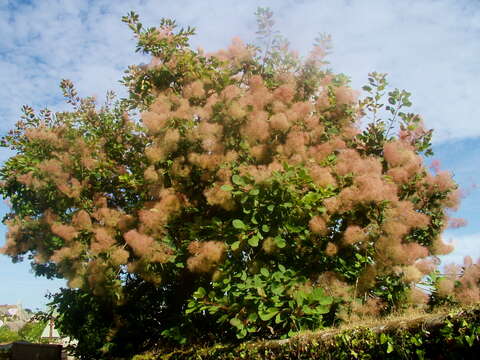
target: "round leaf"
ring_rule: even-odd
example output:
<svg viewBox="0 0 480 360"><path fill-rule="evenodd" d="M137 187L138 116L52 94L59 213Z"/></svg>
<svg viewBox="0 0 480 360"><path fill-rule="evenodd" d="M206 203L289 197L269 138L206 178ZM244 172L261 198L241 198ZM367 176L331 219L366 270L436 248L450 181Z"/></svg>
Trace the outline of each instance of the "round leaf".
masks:
<svg viewBox="0 0 480 360"><path fill-rule="evenodd" d="M232 182L237 185L244 185L244 182L242 178L238 175L233 175L232 178Z"/></svg>
<svg viewBox="0 0 480 360"><path fill-rule="evenodd" d="M232 223L234 227L234 228L238 229L243 230L247 228L245 224L244 224L242 220L238 219L234 219L232 222Z"/></svg>
<svg viewBox="0 0 480 360"><path fill-rule="evenodd" d="M251 237L248 241L248 244L253 247L257 247L259 243L259 240L257 236L255 236Z"/></svg>
<svg viewBox="0 0 480 360"><path fill-rule="evenodd" d="M284 248L286 246L286 242L282 237L278 236L277 235L274 239L275 245L279 248Z"/></svg>

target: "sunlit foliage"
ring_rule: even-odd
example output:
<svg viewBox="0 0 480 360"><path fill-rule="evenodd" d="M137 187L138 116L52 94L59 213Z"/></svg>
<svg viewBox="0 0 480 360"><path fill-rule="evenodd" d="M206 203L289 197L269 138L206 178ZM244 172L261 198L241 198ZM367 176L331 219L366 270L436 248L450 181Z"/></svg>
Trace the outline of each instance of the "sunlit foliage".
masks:
<svg viewBox="0 0 480 360"><path fill-rule="evenodd" d="M429 296L416 286L436 268L436 256L452 250L440 237L448 224L447 209L456 209L460 195L449 172L431 172L425 167L423 155L430 155L431 130L424 129L420 116L404 111L410 105L409 92L388 89L385 74L370 73L363 100L350 86L347 76L329 71L325 58L330 48L328 36L320 36L311 53L304 59L288 49L288 43L274 31L270 10L258 9L260 48L235 39L227 49L207 54L189 47L190 28L178 30L173 20L162 20L158 28L144 28L134 12L123 18L138 39L137 50L152 56L149 64L129 67L123 82L130 92L128 98L118 100L110 93L102 106L92 98L80 98L71 82L62 80L61 88L72 111L55 114L24 107L24 117L3 140L3 145L17 152L1 168L2 195L12 203L4 222L10 227L3 252L17 260L28 257L38 275L67 278L69 287L52 300L64 316L57 321L64 332L78 338L85 353L124 351L159 343L203 341L255 337L280 337L364 314L380 314L407 306L424 306ZM450 278L442 282L441 289L455 288ZM130 334L143 335L133 344ZM83 333L96 325L98 333Z"/></svg>

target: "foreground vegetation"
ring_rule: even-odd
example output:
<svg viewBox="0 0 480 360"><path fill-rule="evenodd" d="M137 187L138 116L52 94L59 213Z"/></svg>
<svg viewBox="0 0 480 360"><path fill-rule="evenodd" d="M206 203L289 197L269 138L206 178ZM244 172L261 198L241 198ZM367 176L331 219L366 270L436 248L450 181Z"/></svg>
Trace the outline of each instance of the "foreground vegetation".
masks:
<svg viewBox="0 0 480 360"><path fill-rule="evenodd" d="M319 359L467 359L477 358L480 349L480 307L474 307L449 312L439 311L432 314L393 316L381 322L377 319L352 324L339 329L326 329L314 332L304 332L285 340L255 341L234 345L217 344L209 347L199 348L184 348L166 352L159 350L135 356L133 360L167 359L171 360L190 359L204 360L223 359L268 359L272 360L287 359Z"/></svg>

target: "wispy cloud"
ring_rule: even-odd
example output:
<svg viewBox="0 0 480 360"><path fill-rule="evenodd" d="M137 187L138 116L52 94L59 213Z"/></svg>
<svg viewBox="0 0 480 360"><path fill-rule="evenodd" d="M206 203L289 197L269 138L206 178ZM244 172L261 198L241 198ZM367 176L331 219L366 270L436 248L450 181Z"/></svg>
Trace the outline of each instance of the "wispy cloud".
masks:
<svg viewBox="0 0 480 360"><path fill-rule="evenodd" d="M367 73L374 70L388 72L393 85L413 91L417 110L424 115L427 125L436 129L436 141L480 136L480 111L476 104L480 87L479 82L480 64L477 60L480 53L480 44L477 40L480 33L480 7L475 1L423 0L395 2L383 0L355 1L328 0L322 1L246 1L240 2L216 1L186 1L128 0L115 2L104 0L44 0L27 3L11 1L0 7L0 77L3 81L0 90L0 115L3 119L0 129L5 130L16 119L21 103L31 103L38 106L56 104L58 100L58 83L62 77L72 78L82 93L102 95L108 88L121 89L116 82L128 64L142 61L141 55L134 54L134 43L127 28L119 19L130 10L138 11L146 24L156 24L161 16L176 18L181 24L197 26L200 35L193 42L210 49L225 45L231 37L238 35L251 40L254 35L254 20L253 13L258 5L271 6L276 13L279 30L292 40L293 46L305 52L318 32L332 33L335 47L331 60L334 68L352 76L354 85L358 87L365 81Z"/></svg>
<svg viewBox="0 0 480 360"><path fill-rule="evenodd" d="M367 72L374 70L389 73L391 82L396 86L412 91L417 110L423 114L428 125L436 129L436 140L480 136L480 111L476 105L480 88L480 63L476 60L480 54L480 43L478 39L480 32L480 6L479 2L439 0L394 1L371 0L367 2L361 1L336 1L304 2L302 6L293 6L287 17L282 18L283 27L296 42L309 43L315 30L333 34L335 48L332 59L336 69L353 76L354 84L358 87L365 81Z"/></svg>
<svg viewBox="0 0 480 360"><path fill-rule="evenodd" d="M454 235L450 233L445 234L444 238L455 246L455 250L450 254L441 257L443 264L453 263L462 264L463 260L466 256L470 256L474 261L480 260L480 232L471 234L459 236Z"/></svg>

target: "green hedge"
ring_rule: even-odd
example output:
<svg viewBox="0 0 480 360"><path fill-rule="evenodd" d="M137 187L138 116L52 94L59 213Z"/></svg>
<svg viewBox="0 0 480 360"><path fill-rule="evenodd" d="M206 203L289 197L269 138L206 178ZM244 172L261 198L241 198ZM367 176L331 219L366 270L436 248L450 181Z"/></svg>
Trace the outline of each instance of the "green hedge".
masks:
<svg viewBox="0 0 480 360"><path fill-rule="evenodd" d="M255 342L248 342L237 345L223 345L219 344L208 348L190 348L178 349L172 352L159 352L135 356L134 360L161 359L169 360L190 359L206 360L213 359L269 359L273 360L286 359L427 359L474 359L480 352L480 308L475 308L445 315L427 316L407 321L393 321L381 326L371 328L361 327L345 330L333 330L302 334L286 340Z"/></svg>

